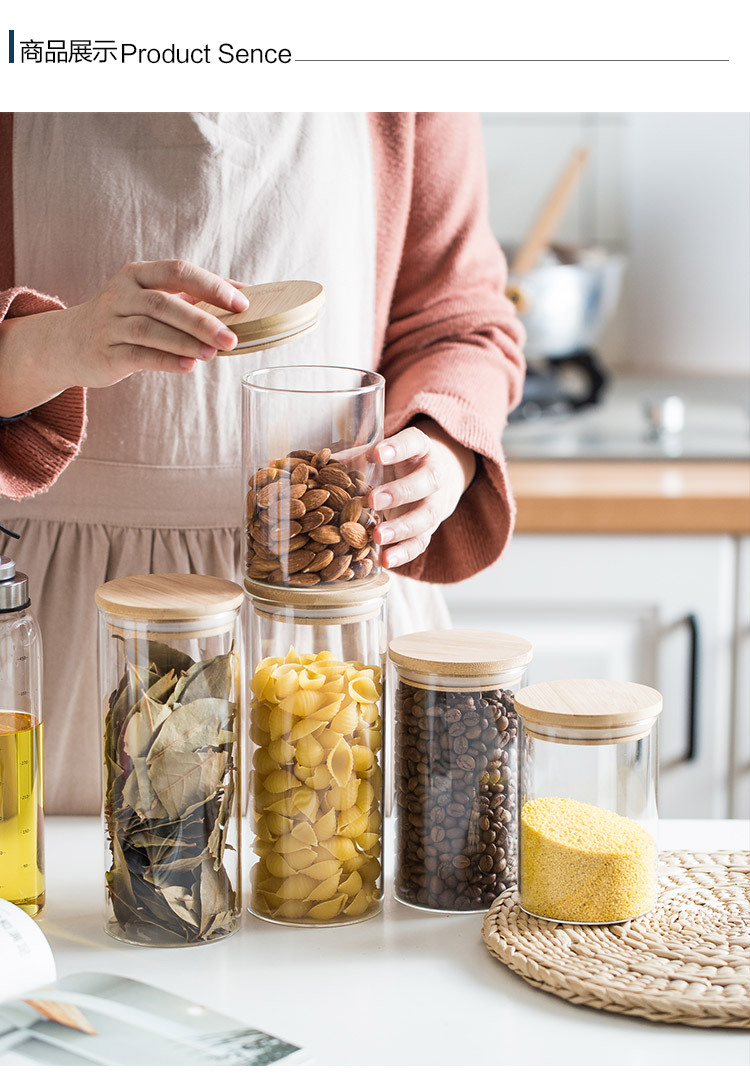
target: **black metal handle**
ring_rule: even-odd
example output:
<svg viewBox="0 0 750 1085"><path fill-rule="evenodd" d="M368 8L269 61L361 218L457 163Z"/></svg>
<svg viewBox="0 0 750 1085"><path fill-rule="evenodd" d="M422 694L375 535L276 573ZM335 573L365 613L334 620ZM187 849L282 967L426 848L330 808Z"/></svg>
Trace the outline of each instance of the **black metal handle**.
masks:
<svg viewBox="0 0 750 1085"><path fill-rule="evenodd" d="M693 613L689 613L683 620L688 628L690 638L688 680L688 721L686 754L684 760L688 762L696 760L698 753L698 722L697 718L698 704L698 676L699 648L700 642L697 616Z"/></svg>

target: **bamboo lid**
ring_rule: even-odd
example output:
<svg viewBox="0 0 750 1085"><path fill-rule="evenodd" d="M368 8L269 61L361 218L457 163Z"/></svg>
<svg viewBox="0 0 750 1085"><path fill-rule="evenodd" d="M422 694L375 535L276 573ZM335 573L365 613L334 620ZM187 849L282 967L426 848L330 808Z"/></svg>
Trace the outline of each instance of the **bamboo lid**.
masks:
<svg viewBox="0 0 750 1085"><path fill-rule="evenodd" d="M612 740L641 737L647 733L663 709L663 697L657 690L641 684L605 679L566 679L526 686L515 694L515 707L529 730L540 737L565 736L582 741Z"/></svg>
<svg viewBox="0 0 750 1085"><path fill-rule="evenodd" d="M319 590L312 588L296 588L270 584L246 578L244 582L245 591L251 599L302 610L322 610L326 608L352 607L378 600L385 596L389 590L390 580L387 573L382 572L368 581L357 581L355 586L347 582L339 586Z"/></svg>
<svg viewBox="0 0 750 1085"><path fill-rule="evenodd" d="M240 313L231 313L207 303L200 303L197 307L217 317L238 336L238 345L233 351L218 351L218 356L232 356L262 350L303 335L317 327L319 312L325 300L323 287L319 283L303 280L295 280L252 285L237 288L250 302L248 309Z"/></svg>
<svg viewBox="0 0 750 1085"><path fill-rule="evenodd" d="M515 669L527 665L532 657L532 647L529 642L518 636L482 630L447 629L412 633L393 639L389 647L390 658L397 665L420 674L431 675L452 675L458 677L481 677Z"/></svg>
<svg viewBox="0 0 750 1085"><path fill-rule="evenodd" d="M229 612L240 607L243 597L242 588L232 581L196 574L176 574L145 574L116 579L105 583L96 590L95 597L98 608L109 614L132 618L159 621L182 620Z"/></svg>

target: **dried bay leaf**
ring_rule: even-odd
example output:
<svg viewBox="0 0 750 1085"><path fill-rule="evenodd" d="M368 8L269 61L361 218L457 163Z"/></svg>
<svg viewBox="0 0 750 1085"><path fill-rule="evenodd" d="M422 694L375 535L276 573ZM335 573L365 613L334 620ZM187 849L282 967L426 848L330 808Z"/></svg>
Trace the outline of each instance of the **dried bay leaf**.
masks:
<svg viewBox="0 0 750 1085"><path fill-rule="evenodd" d="M132 664L149 667L153 664L158 675L163 675L172 669L179 675L191 668L195 662L191 656L161 641L152 640L145 638L128 638L123 637L122 641L126 660Z"/></svg>
<svg viewBox="0 0 750 1085"><path fill-rule="evenodd" d="M220 698L229 701L234 687L233 677L233 668L236 664L236 654L232 648L228 653L195 664L181 677L176 685L174 699L181 704L204 698Z"/></svg>
<svg viewBox="0 0 750 1085"><path fill-rule="evenodd" d="M215 794L226 768L228 757L227 751L218 751L206 755L188 751L173 751L169 757L158 758L150 764L149 774L153 790L170 817L183 817L202 805Z"/></svg>
<svg viewBox="0 0 750 1085"><path fill-rule="evenodd" d="M239 706L228 699L236 686L236 652L198 662L168 645L143 638L122 641L126 664L122 677L105 704L104 762L106 773L105 811L114 862L106 880L117 922L132 939L157 944L190 944L209 940L230 932L236 924L236 894L223 863L235 800L233 747L238 738Z"/></svg>
<svg viewBox="0 0 750 1085"><path fill-rule="evenodd" d="M145 758L138 756L133 759L131 769L128 775L122 791L122 799L142 820L157 819L165 816L167 812L152 788L149 770Z"/></svg>
<svg viewBox="0 0 750 1085"><path fill-rule="evenodd" d="M171 711L165 707L168 714L154 738L148 753L148 760L151 765L160 759L170 758L175 753L196 751L206 747L214 747L224 744L219 735L227 733L227 726L234 714L233 705L225 699L213 698L203 698L180 706Z"/></svg>

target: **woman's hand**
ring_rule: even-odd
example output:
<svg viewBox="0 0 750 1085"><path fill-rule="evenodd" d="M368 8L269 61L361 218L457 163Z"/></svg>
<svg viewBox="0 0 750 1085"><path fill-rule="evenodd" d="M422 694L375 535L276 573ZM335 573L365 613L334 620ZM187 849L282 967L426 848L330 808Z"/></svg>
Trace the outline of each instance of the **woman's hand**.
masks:
<svg viewBox="0 0 750 1085"><path fill-rule="evenodd" d="M375 450L376 461L391 469L392 479L373 490L370 496L370 504L373 509L384 512L385 520L375 528L374 541L384 546L383 561L385 568L392 569L411 561L425 550L433 533L454 511L462 495L473 479L476 463L474 453L457 443L432 419L425 419L378 444Z"/></svg>
<svg viewBox="0 0 750 1085"><path fill-rule="evenodd" d="M107 387L140 370L184 373L194 369L196 359L213 360L218 349L233 349L238 339L219 319L195 307L200 300L237 313L247 308L247 300L230 282L195 265L179 260L130 263L115 274L91 299L67 309L7 320L0 323L0 415L8 416L25 411L74 386Z"/></svg>

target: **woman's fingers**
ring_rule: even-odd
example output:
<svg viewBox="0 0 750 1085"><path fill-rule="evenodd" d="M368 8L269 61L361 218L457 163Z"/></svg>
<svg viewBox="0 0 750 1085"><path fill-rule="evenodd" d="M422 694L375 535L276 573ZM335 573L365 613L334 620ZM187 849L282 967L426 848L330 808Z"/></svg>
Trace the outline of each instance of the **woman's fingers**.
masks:
<svg viewBox="0 0 750 1085"><path fill-rule="evenodd" d="M434 500L427 499L417 503L396 518L387 520L376 526L374 533L374 542L384 546L422 535L430 536L438 526L441 521L440 512Z"/></svg>
<svg viewBox="0 0 750 1085"><path fill-rule="evenodd" d="M389 570L413 560L425 551L430 541L430 534L422 534L405 541L384 551L383 556L383 565Z"/></svg>
<svg viewBox="0 0 750 1085"><path fill-rule="evenodd" d="M146 316L138 315L124 318L118 326L124 344L130 344L147 347L174 355L209 360L216 356L216 346L189 335L167 324Z"/></svg>
<svg viewBox="0 0 750 1085"><path fill-rule="evenodd" d="M434 464L428 457L416 470L375 489L370 496L371 507L377 511L398 507L402 505L414 503L437 492L440 487L440 480Z"/></svg>
<svg viewBox="0 0 750 1085"><path fill-rule="evenodd" d="M133 372L143 370L179 373L189 372L195 367L195 357L180 356L172 353L133 343L123 343L111 346L110 355L118 380Z"/></svg>
<svg viewBox="0 0 750 1085"><path fill-rule="evenodd" d="M210 354L198 353L198 349L193 350L193 356L212 357L217 349L232 350L237 343L237 336L217 318L177 296L155 290L135 290L132 301L133 313L141 316L146 320L186 333L201 345L205 345L212 348ZM133 341L146 342L140 337Z"/></svg>
<svg viewBox="0 0 750 1085"><path fill-rule="evenodd" d="M374 451L376 461L384 465L402 462L411 458L425 456L429 452L430 446L429 438L419 429L415 427L410 427L379 443Z"/></svg>
<svg viewBox="0 0 750 1085"><path fill-rule="evenodd" d="M140 262L127 265L126 270L142 288L177 293L183 292L202 301L216 305L228 311L242 312L248 307L248 301L240 292L226 280L198 266L182 260Z"/></svg>

